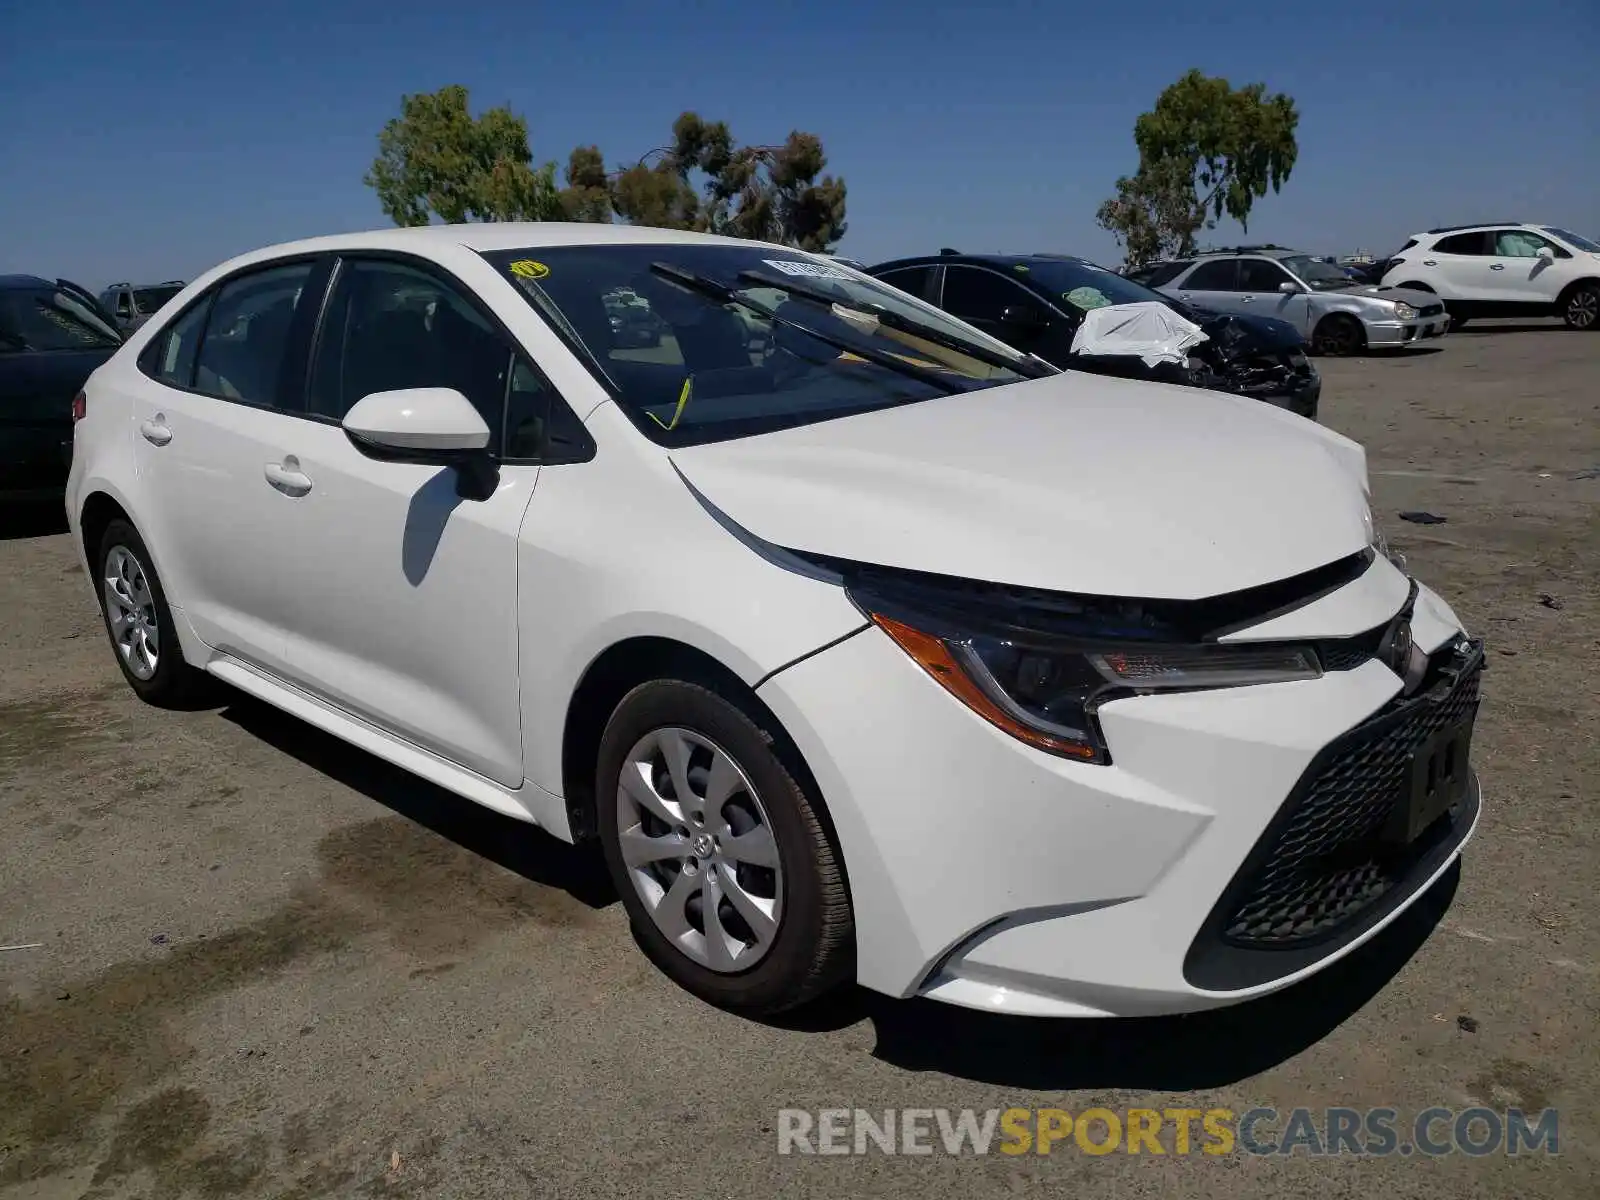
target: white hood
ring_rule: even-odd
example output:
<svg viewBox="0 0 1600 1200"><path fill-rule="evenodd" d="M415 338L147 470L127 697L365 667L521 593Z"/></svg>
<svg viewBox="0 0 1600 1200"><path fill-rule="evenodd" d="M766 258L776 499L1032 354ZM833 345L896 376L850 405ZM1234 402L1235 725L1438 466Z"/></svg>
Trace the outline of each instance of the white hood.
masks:
<svg viewBox="0 0 1600 1200"><path fill-rule="evenodd" d="M737 524L774 545L867 563L1049 590L1151 598L1196 599L1283 579L1363 550L1371 541L1364 450L1335 432L1255 400L1185 387L1069 373L741 439L673 450L670 458L693 487Z"/></svg>

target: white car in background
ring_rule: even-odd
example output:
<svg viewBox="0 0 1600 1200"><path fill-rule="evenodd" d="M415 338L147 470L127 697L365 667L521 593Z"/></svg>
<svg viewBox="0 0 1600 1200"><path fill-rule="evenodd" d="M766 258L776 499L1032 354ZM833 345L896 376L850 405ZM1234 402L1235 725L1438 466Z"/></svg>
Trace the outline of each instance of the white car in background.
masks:
<svg viewBox="0 0 1600 1200"><path fill-rule="evenodd" d="M629 226L497 223L380 231L289 243L233 259L194 282L90 379L76 406L68 514L122 675L151 704L175 703L207 673L459 794L568 841L598 838L637 936L674 980L713 1003L756 1013L784 1010L842 981L1001 1012L1077 1016L1198 1010L1272 992L1315 973L1370 939L1452 865L1479 819L1479 788L1467 762L1483 655L1445 603L1384 555L1369 510L1363 449L1327 428L1245 397L1057 371L852 268L781 246ZM604 297L630 287L671 330L657 354L616 348ZM769 350L753 357L733 305L769 329Z"/></svg>
<svg viewBox="0 0 1600 1200"><path fill-rule="evenodd" d="M1382 284L1435 293L1444 302L1457 328L1471 318L1560 316L1571 329L1600 330L1600 243L1554 226L1510 223L1440 227L1414 235L1385 264Z"/></svg>

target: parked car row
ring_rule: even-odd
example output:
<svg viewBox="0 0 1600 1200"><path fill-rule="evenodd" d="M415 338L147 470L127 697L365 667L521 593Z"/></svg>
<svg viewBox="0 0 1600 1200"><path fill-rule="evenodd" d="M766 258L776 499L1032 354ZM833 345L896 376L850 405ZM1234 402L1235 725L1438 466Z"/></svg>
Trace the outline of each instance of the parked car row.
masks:
<svg viewBox="0 0 1600 1200"><path fill-rule="evenodd" d="M1600 243L1556 226L1514 222L1437 227L1411 236L1394 255L1370 264L1339 265L1323 257L1272 245L1241 247L1146 264L1126 274L1134 281L1226 311L1273 311L1300 326L1318 353L1355 353L1369 346L1403 345L1443 334L1439 314L1449 316L1448 328L1457 330L1476 317L1562 318L1571 329L1600 329Z"/></svg>
<svg viewBox="0 0 1600 1200"><path fill-rule="evenodd" d="M103 291L99 298L101 306L115 317L118 327L126 333L139 328L183 289L184 280L170 280L159 284L139 285L124 282L112 285Z"/></svg>
<svg viewBox="0 0 1600 1200"><path fill-rule="evenodd" d="M145 701L177 705L208 674L476 802L575 842L597 838L630 921L653 961L700 998L749 1013L782 1011L843 982L1014 1015L1149 1015L1233 1004L1312 976L1379 932L1452 866L1479 817L1469 753L1484 653L1441 599L1387 556L1373 522L1363 448L1320 424L1232 394L1061 370L961 317L1057 353L1068 326L1093 330L1135 286L1077 259L948 255L881 265L882 277L788 247L623 225L484 224L348 234L262 249L207 271L92 374L78 403L66 512L120 672ZM657 347L622 346L605 297L637 296L665 328ZM1193 339L1193 323L1159 299L1136 311ZM1227 315L1210 327L1268 341L1260 317ZM754 352L738 309L768 334Z"/></svg>

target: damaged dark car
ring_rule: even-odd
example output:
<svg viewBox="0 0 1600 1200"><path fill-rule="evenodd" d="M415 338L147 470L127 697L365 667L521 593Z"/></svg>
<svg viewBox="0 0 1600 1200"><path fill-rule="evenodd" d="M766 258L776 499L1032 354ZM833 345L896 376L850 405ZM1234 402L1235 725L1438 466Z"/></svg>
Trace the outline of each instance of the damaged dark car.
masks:
<svg viewBox="0 0 1600 1200"><path fill-rule="evenodd" d="M1031 352L1061 368L1186 385L1247 395L1315 420L1322 382L1298 330L1286 322L1266 317L1221 314L1185 304L1083 259L1064 255L967 255L947 250L936 256L893 260L868 268L868 273L943 310L1024 352ZM1199 326L1206 338L1190 348L1182 362L1161 361L1149 366L1138 354L1075 354L1073 342L1088 313L1096 308L1137 303L1158 303Z"/></svg>

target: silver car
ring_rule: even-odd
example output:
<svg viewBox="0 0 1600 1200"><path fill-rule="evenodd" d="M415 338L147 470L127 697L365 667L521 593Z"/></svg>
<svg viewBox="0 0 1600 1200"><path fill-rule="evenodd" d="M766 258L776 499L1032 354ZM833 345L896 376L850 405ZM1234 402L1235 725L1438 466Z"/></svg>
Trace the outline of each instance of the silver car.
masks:
<svg viewBox="0 0 1600 1200"><path fill-rule="evenodd" d="M1279 247L1255 247L1208 254L1181 262L1165 264L1157 290L1204 309L1278 318L1295 325L1315 353L1337 355L1358 353L1367 348L1404 347L1444 335L1450 323L1440 299L1431 293L1375 286L1351 278L1345 269L1321 257Z"/></svg>

